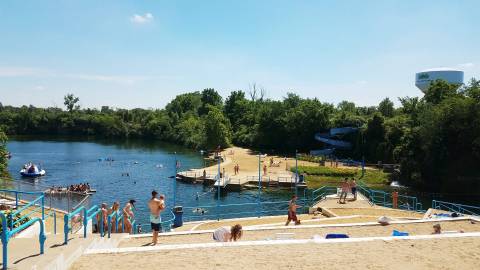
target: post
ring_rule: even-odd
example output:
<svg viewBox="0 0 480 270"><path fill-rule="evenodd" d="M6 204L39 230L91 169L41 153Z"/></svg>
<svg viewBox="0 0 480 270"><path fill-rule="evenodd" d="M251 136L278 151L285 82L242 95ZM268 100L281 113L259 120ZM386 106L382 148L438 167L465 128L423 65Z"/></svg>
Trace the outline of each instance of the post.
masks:
<svg viewBox="0 0 480 270"><path fill-rule="evenodd" d="M87 230L88 218L87 214L88 216L87 210L85 207L83 210L84 215L83 216L84 234L84 238L88 237L87 236ZM102 225L103 227L103 224Z"/></svg>
<svg viewBox="0 0 480 270"><path fill-rule="evenodd" d="M40 220L40 233L39 237L40 247L40 254L44 254L44 244L46 239L45 232L44 224L44 220Z"/></svg>
<svg viewBox="0 0 480 270"><path fill-rule="evenodd" d="M177 174L177 161L178 163L177 159L176 152L174 152L175 164L175 172L173 184L173 205L175 208L176 204L176 184L177 178L176 180Z"/></svg>
<svg viewBox="0 0 480 270"><path fill-rule="evenodd" d="M45 219L44 203L44 194L42 194L41 197L42 213L42 221L46 220Z"/></svg>
<svg viewBox="0 0 480 270"><path fill-rule="evenodd" d="M257 212L258 210L257 216L260 217L261 215L261 154L259 151L258 158L258 195L257 199L258 201L258 205Z"/></svg>
<svg viewBox="0 0 480 270"><path fill-rule="evenodd" d="M221 219L220 218L219 206L220 200L220 183L221 179L220 174L221 170L220 165L221 164L220 159L220 157L217 153L218 165L218 182L219 180L217 187L217 220Z"/></svg>
<svg viewBox="0 0 480 270"><path fill-rule="evenodd" d="M108 215L107 221L108 223L108 238L110 238L111 232L111 215Z"/></svg>
<svg viewBox="0 0 480 270"><path fill-rule="evenodd" d="M68 235L69 227L68 229L69 225L68 227L69 214L65 214L64 217L64 245L67 245L68 243Z"/></svg>
<svg viewBox="0 0 480 270"><path fill-rule="evenodd" d="M298 189L297 185L298 181L298 150L296 150L295 155L296 167L295 184L295 195L298 196Z"/></svg>
<svg viewBox="0 0 480 270"><path fill-rule="evenodd" d="M119 211L118 209L115 213L115 231L117 234L118 230L118 220L119 222L118 217L118 211ZM122 232L123 234L123 231Z"/></svg>
<svg viewBox="0 0 480 270"><path fill-rule="evenodd" d="M7 269L8 249L8 239L9 241L7 226L7 217L2 213L1 212L2 222L2 227L3 229L1 235L1 239L3 247L3 269L5 270Z"/></svg>
<svg viewBox="0 0 480 270"><path fill-rule="evenodd" d="M18 209L18 192L15 192L15 194L16 202L15 200L16 209Z"/></svg>

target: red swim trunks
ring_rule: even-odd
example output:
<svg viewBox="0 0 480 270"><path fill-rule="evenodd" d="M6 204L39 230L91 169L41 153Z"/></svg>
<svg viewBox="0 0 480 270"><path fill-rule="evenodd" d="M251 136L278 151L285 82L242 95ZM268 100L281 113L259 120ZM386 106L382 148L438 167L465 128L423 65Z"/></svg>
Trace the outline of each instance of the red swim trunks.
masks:
<svg viewBox="0 0 480 270"><path fill-rule="evenodd" d="M297 217L296 212L289 210L288 213L288 221L293 221L297 222Z"/></svg>

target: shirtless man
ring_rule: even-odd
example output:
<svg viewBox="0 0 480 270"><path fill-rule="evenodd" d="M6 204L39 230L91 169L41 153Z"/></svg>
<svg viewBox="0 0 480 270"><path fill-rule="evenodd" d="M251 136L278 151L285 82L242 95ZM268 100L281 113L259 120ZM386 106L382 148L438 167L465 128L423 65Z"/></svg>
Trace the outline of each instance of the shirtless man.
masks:
<svg viewBox="0 0 480 270"><path fill-rule="evenodd" d="M299 221L296 214L297 208L298 208L302 207L296 204L296 202L297 196L293 194L292 198L289 203L288 210L288 217L285 226L288 226L291 220L295 222L295 225L299 225L300 223L300 219Z"/></svg>
<svg viewBox="0 0 480 270"><path fill-rule="evenodd" d="M165 206L164 201L164 197L165 196L161 195L159 200L157 197L158 193L154 190L153 192L152 190L152 197L148 204L150 211L150 217L152 232L153 232L152 239L152 245L156 245L157 244L158 236L159 230L160 232L161 220L160 213L164 210Z"/></svg>

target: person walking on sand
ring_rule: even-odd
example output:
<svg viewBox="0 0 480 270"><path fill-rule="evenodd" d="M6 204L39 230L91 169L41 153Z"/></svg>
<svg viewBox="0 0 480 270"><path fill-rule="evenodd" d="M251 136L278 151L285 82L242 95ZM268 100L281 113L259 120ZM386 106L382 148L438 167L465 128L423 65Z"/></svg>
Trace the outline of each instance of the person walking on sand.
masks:
<svg viewBox="0 0 480 270"><path fill-rule="evenodd" d="M296 204L297 196L295 195L294 194L289 202L288 209L288 214L287 221L285 225L286 226L288 226L291 220L295 222L295 225L299 225L300 223L300 219L299 221L296 214L297 208L298 208L302 207Z"/></svg>
<svg viewBox="0 0 480 270"><path fill-rule="evenodd" d="M158 194L154 189L151 193L152 196L149 202L148 201L148 206L150 210L150 219L152 231L152 245L156 245L158 241L158 234L160 230L161 222L161 213L165 208L164 200L164 196L162 194L158 200L157 196Z"/></svg>
<svg viewBox="0 0 480 270"><path fill-rule="evenodd" d="M264 175L267 175L267 167L265 164L263 167L263 171Z"/></svg>
<svg viewBox="0 0 480 270"><path fill-rule="evenodd" d="M341 186L341 192L340 197L338 203L343 204L347 203L346 202L346 198L350 187L348 182L348 178L345 178L344 181ZM343 197L343 201L342 203L342 199Z"/></svg>

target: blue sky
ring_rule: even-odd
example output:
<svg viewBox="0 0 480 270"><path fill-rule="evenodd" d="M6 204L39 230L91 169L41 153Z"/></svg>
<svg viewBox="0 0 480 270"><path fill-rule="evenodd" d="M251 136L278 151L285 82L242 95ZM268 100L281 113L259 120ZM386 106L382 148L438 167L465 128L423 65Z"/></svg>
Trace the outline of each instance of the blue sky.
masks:
<svg viewBox="0 0 480 270"><path fill-rule="evenodd" d="M50 1L26 1L2 0L0 4L0 103L12 105L63 106L63 97L67 92L80 96L82 107L99 107L103 105L126 108L142 107L163 108L176 94L213 87L225 98L231 90L248 90L252 83L262 86L270 99L280 99L290 91L305 97L316 97L325 102L337 103L343 100L353 101L360 105L375 105L386 96L394 100L401 96L420 96L421 92L414 87L414 72L435 67L452 67L464 70L466 80L472 77L480 78L480 16L480 1L403 0L351 1L332 0L292 1L271 0L165 1L155 0L110 1L106 0Z"/></svg>

